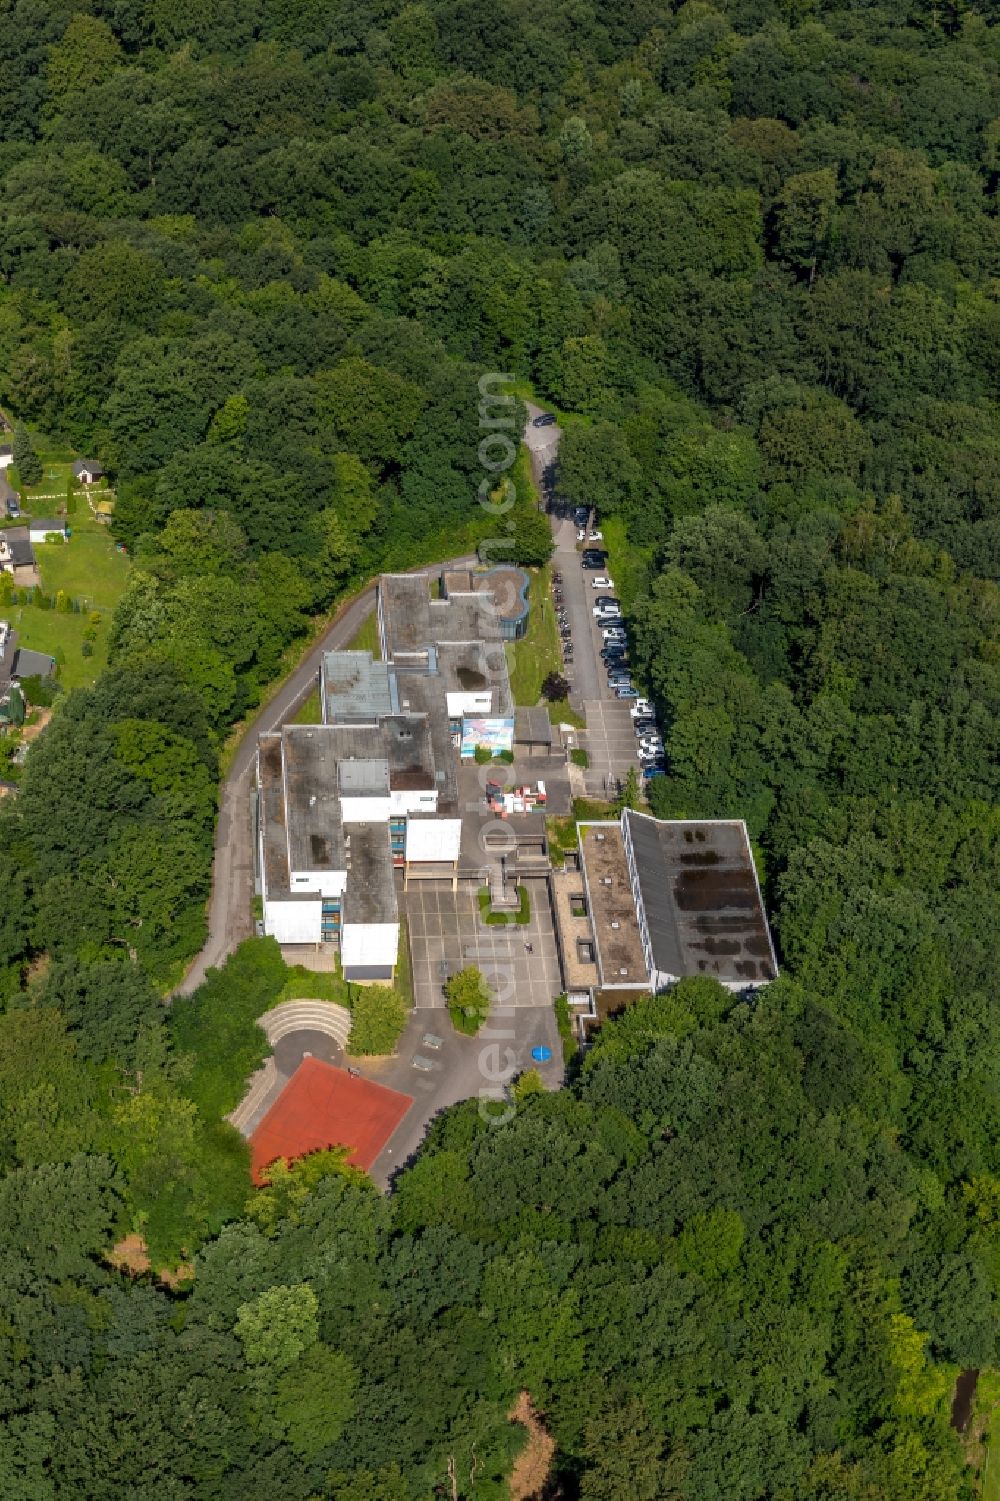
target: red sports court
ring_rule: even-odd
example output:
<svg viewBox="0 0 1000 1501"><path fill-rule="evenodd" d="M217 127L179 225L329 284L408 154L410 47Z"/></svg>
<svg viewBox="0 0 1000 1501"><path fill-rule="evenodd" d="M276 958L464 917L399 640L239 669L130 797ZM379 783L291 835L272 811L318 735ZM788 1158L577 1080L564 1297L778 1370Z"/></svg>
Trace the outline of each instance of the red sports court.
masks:
<svg viewBox="0 0 1000 1501"><path fill-rule="evenodd" d="M364 1170L370 1169L413 1102L411 1097L364 1079L309 1056L302 1061L281 1094L251 1135L253 1181L259 1186L267 1180L267 1167L278 1158L294 1159L315 1150L338 1145L349 1148L348 1162Z"/></svg>

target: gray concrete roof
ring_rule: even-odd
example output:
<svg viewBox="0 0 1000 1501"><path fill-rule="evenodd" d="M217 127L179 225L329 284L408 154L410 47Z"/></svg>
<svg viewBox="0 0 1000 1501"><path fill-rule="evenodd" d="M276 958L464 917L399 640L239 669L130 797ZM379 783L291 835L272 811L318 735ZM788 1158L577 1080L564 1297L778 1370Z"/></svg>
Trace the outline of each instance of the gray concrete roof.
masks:
<svg viewBox="0 0 1000 1501"><path fill-rule="evenodd" d="M325 694L324 717L330 723L370 719L399 711L394 672L388 664L375 661L370 651L339 651L325 653L323 660L323 683Z"/></svg>
<svg viewBox="0 0 1000 1501"><path fill-rule="evenodd" d="M551 721L547 707L518 707L515 713L515 740L524 743L551 745L553 740L553 733Z"/></svg>
<svg viewBox="0 0 1000 1501"><path fill-rule="evenodd" d="M633 989L647 985L649 978L629 875L620 824L616 821L579 824L579 842L591 924L596 945L601 986L605 988L622 987Z"/></svg>
<svg viewBox="0 0 1000 1501"><path fill-rule="evenodd" d="M55 671L55 658L47 654L20 647L14 655L12 676L18 679L29 677L48 677Z"/></svg>
<svg viewBox="0 0 1000 1501"><path fill-rule="evenodd" d="M379 795L387 796L390 789L389 769L387 760L383 758L359 758L339 762L338 777L339 789L342 795L351 796Z"/></svg>
<svg viewBox="0 0 1000 1501"><path fill-rule="evenodd" d="M345 923L389 923L398 921L398 908L395 890L389 828L385 823L351 824L347 831L348 878L345 891L343 916Z"/></svg>
<svg viewBox="0 0 1000 1501"><path fill-rule="evenodd" d="M627 810L622 821L634 849L636 877L657 970L680 976L707 974L729 984L760 984L777 976L777 963L757 881L745 826L741 821L663 821Z"/></svg>
<svg viewBox="0 0 1000 1501"><path fill-rule="evenodd" d="M447 599L432 599L430 593L432 581L430 574L382 575L379 586L381 610L388 654L391 660L401 653L425 653L429 647L449 642L500 641L501 635L499 623L492 608L491 595L463 594Z"/></svg>

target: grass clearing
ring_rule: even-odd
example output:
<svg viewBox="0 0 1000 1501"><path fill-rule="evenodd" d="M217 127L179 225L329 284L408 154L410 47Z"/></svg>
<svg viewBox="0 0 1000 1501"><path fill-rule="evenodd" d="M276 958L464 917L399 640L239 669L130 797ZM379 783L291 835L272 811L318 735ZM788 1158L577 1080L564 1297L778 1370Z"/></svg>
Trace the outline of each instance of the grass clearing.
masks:
<svg viewBox="0 0 1000 1501"><path fill-rule="evenodd" d="M566 411L560 408L549 398L536 393L530 381L526 378L521 378L503 388L524 401L528 401L554 414L560 428L564 430L571 426L586 427L592 425L594 419L590 416Z"/></svg>
<svg viewBox="0 0 1000 1501"><path fill-rule="evenodd" d="M367 650L371 652L375 660L381 660L376 613L374 609L348 643L347 650Z"/></svg>
<svg viewBox="0 0 1000 1501"><path fill-rule="evenodd" d="M7 604L0 596L0 617L8 621L17 633L19 646L54 657L58 665L58 681L67 690L91 686L107 665L108 638L110 631L110 616L105 615L98 627L91 656L84 656L85 632L89 624L89 614L43 609L36 605Z"/></svg>
<svg viewBox="0 0 1000 1501"><path fill-rule="evenodd" d="M400 929L397 965L394 983L394 988L404 1000L409 1011L414 1008L414 997L408 928L406 918L400 913Z"/></svg>
<svg viewBox="0 0 1000 1501"><path fill-rule="evenodd" d="M126 586L131 564L126 556L118 552L108 529L91 515L85 497L77 496L75 513L67 519L72 534L67 542L33 544L44 595L64 594L68 600L81 603L81 611L45 609L36 604L17 604L0 593L0 615L17 630L20 646L55 657L60 685L69 690L92 685L106 666L112 613ZM27 492L23 521L57 514L62 505L58 499L32 504L31 496L44 489L44 484ZM83 654L92 610L101 614L88 655ZM69 471L70 462L53 465L45 455L46 473ZM65 501L65 476L61 483Z"/></svg>
<svg viewBox="0 0 1000 1501"><path fill-rule="evenodd" d="M322 723L321 693L318 684L310 693L293 717L293 722L297 724L314 725Z"/></svg>
<svg viewBox="0 0 1000 1501"><path fill-rule="evenodd" d="M350 1008L350 987L343 978L338 961L337 969L333 971L312 971L300 965L288 967L286 979L274 1005L293 1000L321 1000Z"/></svg>
<svg viewBox="0 0 1000 1501"><path fill-rule="evenodd" d="M599 521L604 537L602 545L608 553L607 571L615 581L615 593L621 601L624 616L630 617L637 599L646 593L649 581L649 571L652 549L638 547L627 538L624 521L619 517L613 516Z"/></svg>
<svg viewBox="0 0 1000 1501"><path fill-rule="evenodd" d="M68 518L71 535L67 542L34 544L44 592L54 594L60 590L89 608L111 613L126 588L131 564L127 557L118 552L108 529L93 517L83 503L78 505L78 514Z"/></svg>
<svg viewBox="0 0 1000 1501"><path fill-rule="evenodd" d="M551 566L547 565L531 571L529 589L529 616L526 634L520 640L508 643L506 648L512 693L516 705L532 707L539 702L543 683L550 673L562 673L562 660L555 608L550 589Z"/></svg>

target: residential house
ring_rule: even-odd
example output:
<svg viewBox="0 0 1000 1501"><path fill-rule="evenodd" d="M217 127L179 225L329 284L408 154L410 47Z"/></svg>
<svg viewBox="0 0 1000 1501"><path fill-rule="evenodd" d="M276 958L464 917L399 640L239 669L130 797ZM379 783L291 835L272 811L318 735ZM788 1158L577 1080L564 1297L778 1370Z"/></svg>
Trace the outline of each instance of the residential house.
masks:
<svg viewBox="0 0 1000 1501"><path fill-rule="evenodd" d="M16 582L21 582L30 587L35 583L35 558L27 525L0 529L0 570L13 574ZM26 575L29 571L32 576L30 580Z"/></svg>
<svg viewBox="0 0 1000 1501"><path fill-rule="evenodd" d="M94 460L85 459L76 461L72 467L72 472L77 483L84 485L96 484L104 476L105 472L102 466Z"/></svg>
<svg viewBox="0 0 1000 1501"><path fill-rule="evenodd" d="M20 647L15 654L12 675L15 681L20 682L27 678L46 678L54 675L56 668L55 658L47 654Z"/></svg>

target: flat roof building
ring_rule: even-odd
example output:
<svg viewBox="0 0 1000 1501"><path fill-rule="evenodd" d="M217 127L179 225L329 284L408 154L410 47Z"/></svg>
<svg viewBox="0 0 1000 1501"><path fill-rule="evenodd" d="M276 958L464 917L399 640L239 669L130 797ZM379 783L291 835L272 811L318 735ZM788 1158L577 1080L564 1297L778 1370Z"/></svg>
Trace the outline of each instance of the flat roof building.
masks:
<svg viewBox="0 0 1000 1501"><path fill-rule="evenodd" d="M745 824L737 820L664 820L626 809L620 819L578 823L579 873L567 872L555 883L557 932L567 986L598 1020L642 991L657 993L682 978L706 974L736 993L767 983L777 977L777 963Z"/></svg>
<svg viewBox="0 0 1000 1501"><path fill-rule="evenodd" d="M745 823L737 820L666 821L626 809L622 816L622 835L633 886L645 958L656 989L684 975L709 974L734 991L763 984L777 977L777 963Z"/></svg>
<svg viewBox="0 0 1000 1501"><path fill-rule="evenodd" d="M524 570L513 565L502 565L484 570L448 570L441 574L442 596L449 599L456 595L475 593L485 593L491 595L503 640L519 640L526 632L528 623L530 578Z"/></svg>
<svg viewBox="0 0 1000 1501"><path fill-rule="evenodd" d="M325 723L374 723L382 716L399 712L399 704L394 670L386 663L374 660L370 650L326 651L321 663L321 693Z"/></svg>
<svg viewBox="0 0 1000 1501"><path fill-rule="evenodd" d="M383 575L378 589L378 625L382 657L401 671L422 672L443 680L449 717L455 722L465 716L500 719L512 716L513 710L501 624L491 591L483 589L449 593L444 599L431 597L433 580L430 574Z"/></svg>

